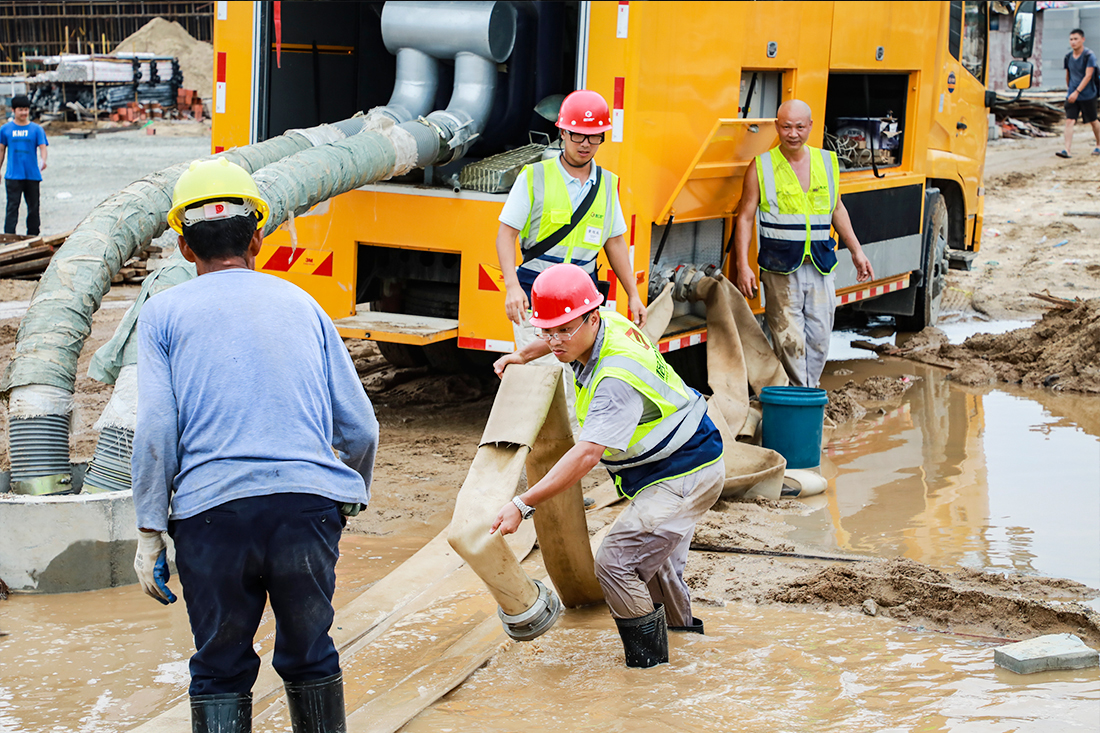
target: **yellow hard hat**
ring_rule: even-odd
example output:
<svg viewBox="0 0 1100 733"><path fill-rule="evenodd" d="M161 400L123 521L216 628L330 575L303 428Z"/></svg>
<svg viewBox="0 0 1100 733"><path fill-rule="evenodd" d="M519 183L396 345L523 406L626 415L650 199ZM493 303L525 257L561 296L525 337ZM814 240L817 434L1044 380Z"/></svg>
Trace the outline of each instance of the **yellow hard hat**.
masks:
<svg viewBox="0 0 1100 733"><path fill-rule="evenodd" d="M261 228L271 212L269 206L260 195L257 185L250 174L243 168L224 158L218 158L212 160L194 161L178 180L173 191L172 206L167 218L172 229L181 234L187 208L200 201L210 201L208 205L188 211L185 219L196 221L221 219L254 212L258 214L257 228ZM236 205L219 200L238 198L244 201L244 205Z"/></svg>

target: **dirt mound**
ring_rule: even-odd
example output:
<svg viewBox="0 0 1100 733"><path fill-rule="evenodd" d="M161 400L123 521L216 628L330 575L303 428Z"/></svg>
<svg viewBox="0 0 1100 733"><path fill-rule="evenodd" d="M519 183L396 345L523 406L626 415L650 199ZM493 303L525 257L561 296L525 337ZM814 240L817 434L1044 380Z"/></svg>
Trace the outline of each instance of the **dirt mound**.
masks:
<svg viewBox="0 0 1100 733"><path fill-rule="evenodd" d="M153 53L177 58L184 78L183 87L196 90L201 97L209 101L213 96L213 70L214 60L212 44L199 41L193 37L177 22L158 17L151 20L136 32L119 43L111 53Z"/></svg>
<svg viewBox="0 0 1100 733"><path fill-rule="evenodd" d="M940 347L939 356L955 361L958 366L947 377L952 380L967 384L986 384L997 381L1021 384L1028 387L1051 387L1061 390L1100 394L1100 300L1091 300L1048 310L1040 321L1032 326L997 335L979 334L968 339L961 345Z"/></svg>
<svg viewBox="0 0 1100 733"><path fill-rule="evenodd" d="M1100 613L1074 601L1091 599L1096 593L1085 586L1062 579L999 575L968 570L946 573L908 559L901 558L885 561L872 561L827 568L789 583L767 595L767 600L795 604L833 605L859 609L870 598L877 606L880 614L903 621L913 621L946 631L1019 639L1050 633L1074 633L1094 647L1100 646Z"/></svg>
<svg viewBox="0 0 1100 733"><path fill-rule="evenodd" d="M915 382L917 377L907 376L897 378L882 376L872 376L860 384L850 380L840 389L829 392L829 401L825 411L826 417L831 419L839 425L860 420L870 411L885 409L885 403L896 402Z"/></svg>

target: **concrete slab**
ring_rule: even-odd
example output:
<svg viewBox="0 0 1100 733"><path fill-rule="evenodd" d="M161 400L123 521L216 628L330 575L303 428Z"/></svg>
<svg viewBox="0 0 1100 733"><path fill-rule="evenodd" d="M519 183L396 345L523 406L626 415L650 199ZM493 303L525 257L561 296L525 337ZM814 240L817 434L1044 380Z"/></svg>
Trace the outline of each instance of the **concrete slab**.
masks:
<svg viewBox="0 0 1100 733"><path fill-rule="evenodd" d="M1043 671L1066 670L1079 669L1097 666L1100 661L1100 652L1089 647L1077 636L1068 633L1045 635L1024 641L999 647L994 649L994 660L995 664L1018 674L1028 674Z"/></svg>

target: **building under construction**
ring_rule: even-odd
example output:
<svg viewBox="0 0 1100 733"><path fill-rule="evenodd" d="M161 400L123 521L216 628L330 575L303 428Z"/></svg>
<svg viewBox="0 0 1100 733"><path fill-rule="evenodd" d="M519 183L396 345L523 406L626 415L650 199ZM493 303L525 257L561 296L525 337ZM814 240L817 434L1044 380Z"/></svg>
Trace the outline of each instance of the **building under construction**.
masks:
<svg viewBox="0 0 1100 733"><path fill-rule="evenodd" d="M0 61L8 73L20 70L22 56L47 56L68 53L79 54L109 50L157 16L177 22L192 36L200 41L211 42L214 2L175 1L165 2L119 2L115 0L53 1L25 0L0 0Z"/></svg>

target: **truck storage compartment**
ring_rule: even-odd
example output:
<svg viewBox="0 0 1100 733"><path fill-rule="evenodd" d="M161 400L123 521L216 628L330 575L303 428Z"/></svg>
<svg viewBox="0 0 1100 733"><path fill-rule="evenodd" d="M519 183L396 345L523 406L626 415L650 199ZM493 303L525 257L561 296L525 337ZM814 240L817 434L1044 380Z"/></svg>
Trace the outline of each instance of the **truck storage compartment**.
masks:
<svg viewBox="0 0 1100 733"><path fill-rule="evenodd" d="M906 142L905 138L906 106L909 76L905 74L830 73L826 100L825 125L825 148L836 152L841 170L856 170L895 167L901 165Z"/></svg>

